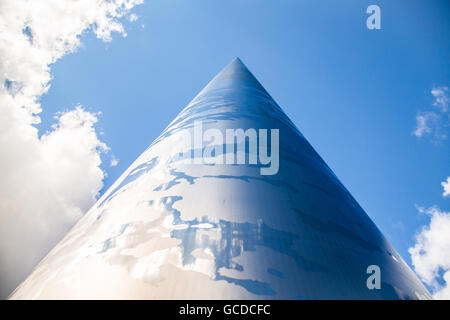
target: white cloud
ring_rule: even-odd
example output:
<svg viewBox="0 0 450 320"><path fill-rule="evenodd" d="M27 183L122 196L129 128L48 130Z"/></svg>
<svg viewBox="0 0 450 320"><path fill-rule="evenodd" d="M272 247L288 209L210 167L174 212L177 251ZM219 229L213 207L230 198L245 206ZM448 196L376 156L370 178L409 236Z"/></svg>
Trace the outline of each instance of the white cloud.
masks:
<svg viewBox="0 0 450 320"><path fill-rule="evenodd" d="M138 16L135 14L131 14L128 16L128 20L131 22L135 22L134 21L138 20Z"/></svg>
<svg viewBox="0 0 450 320"><path fill-rule="evenodd" d="M438 126L440 121L440 115L434 112L419 112L416 117L416 130L415 128L414 135L415 135L419 138L429 134L433 134L433 130L434 132ZM437 136L440 137L439 133Z"/></svg>
<svg viewBox="0 0 450 320"><path fill-rule="evenodd" d="M98 167L101 163L100 153L109 149L99 139L94 127L98 115L87 112L80 106L70 111L58 115L56 124L51 131L40 137L37 130L33 125L40 122L39 114L41 110L39 99L50 87L50 65L65 55L75 50L80 44L79 36L86 30L91 29L102 41L110 41L112 32L126 35L118 19L126 15L133 6L142 2L142 0L81 0L77 1L59 0L38 1L2 0L0 4L0 212L0 298L5 297L30 271L33 267L93 203L103 185L104 172Z"/></svg>
<svg viewBox="0 0 450 320"><path fill-rule="evenodd" d="M446 178L448 179L447 180L442 182L441 184L444 190L443 195L444 197L449 196L450 196L450 176Z"/></svg>
<svg viewBox="0 0 450 320"><path fill-rule="evenodd" d="M433 105L434 106L438 107L441 111L442 112L447 112L450 99L449 100L448 93L448 87L436 87L438 88L434 88L431 92L432 94L435 98Z"/></svg>
<svg viewBox="0 0 450 320"><path fill-rule="evenodd" d="M120 160L113 155L111 158L110 165L112 167L114 167L118 165L119 161Z"/></svg>
<svg viewBox="0 0 450 320"><path fill-rule="evenodd" d="M448 96L448 87L437 87L431 90L431 93L434 98L433 105L438 108L431 111L419 111L416 117L416 129L412 132L417 138L427 137L434 141L446 140L448 136L448 129L450 126L450 115L448 106L450 99Z"/></svg>
<svg viewBox="0 0 450 320"><path fill-rule="evenodd" d="M450 212L443 211L436 207L432 207L428 209L418 208L420 212L430 215L430 222L428 226L424 226L421 231L416 237L416 244L408 250L411 255L413 265L416 272L422 280L432 288L434 298L441 299L450 299Z"/></svg>

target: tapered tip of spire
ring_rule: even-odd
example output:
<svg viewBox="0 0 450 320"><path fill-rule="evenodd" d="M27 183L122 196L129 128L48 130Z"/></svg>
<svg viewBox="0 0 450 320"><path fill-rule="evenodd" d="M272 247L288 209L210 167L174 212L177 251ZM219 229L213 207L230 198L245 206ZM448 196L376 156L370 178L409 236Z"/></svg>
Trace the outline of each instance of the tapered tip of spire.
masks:
<svg viewBox="0 0 450 320"><path fill-rule="evenodd" d="M223 70L244 70L248 72L249 72L247 68L240 58L236 56L231 61Z"/></svg>
<svg viewBox="0 0 450 320"><path fill-rule="evenodd" d="M204 93L210 90L221 88L226 88L231 89L232 87L235 92L251 87L266 92L262 86L245 65L240 58L236 56L217 74L203 90L201 93Z"/></svg>
<svg viewBox="0 0 450 320"><path fill-rule="evenodd" d="M236 56L236 57L233 58L231 62L232 63L239 64L243 66L245 66L240 58Z"/></svg>

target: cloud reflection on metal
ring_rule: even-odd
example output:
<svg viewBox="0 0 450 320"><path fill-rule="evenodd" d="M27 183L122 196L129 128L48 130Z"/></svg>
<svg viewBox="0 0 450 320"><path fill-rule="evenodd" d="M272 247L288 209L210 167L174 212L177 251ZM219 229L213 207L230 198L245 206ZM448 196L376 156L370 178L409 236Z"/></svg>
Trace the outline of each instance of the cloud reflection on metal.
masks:
<svg viewBox="0 0 450 320"><path fill-rule="evenodd" d="M430 298L429 293L359 205L281 109L237 57L207 85L115 183L11 295L12 299L68 298L143 299L410 299ZM273 175L260 175L261 164L222 164L186 163L179 152L186 149L183 133L194 130L195 121L201 121L204 128L224 130L230 128L279 129L279 171ZM381 272L381 289L369 290L366 285L368 265L379 265ZM188 154L198 154L193 148Z"/></svg>

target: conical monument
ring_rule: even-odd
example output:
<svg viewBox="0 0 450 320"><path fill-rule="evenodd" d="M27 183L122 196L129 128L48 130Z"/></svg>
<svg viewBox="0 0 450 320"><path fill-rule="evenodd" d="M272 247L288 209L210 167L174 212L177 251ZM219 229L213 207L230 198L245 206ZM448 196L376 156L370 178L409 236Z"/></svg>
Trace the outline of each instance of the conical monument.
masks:
<svg viewBox="0 0 450 320"><path fill-rule="evenodd" d="M122 175L11 295L11 299L414 299L431 299L430 294L327 165L267 92L239 59L235 57L192 101Z"/></svg>

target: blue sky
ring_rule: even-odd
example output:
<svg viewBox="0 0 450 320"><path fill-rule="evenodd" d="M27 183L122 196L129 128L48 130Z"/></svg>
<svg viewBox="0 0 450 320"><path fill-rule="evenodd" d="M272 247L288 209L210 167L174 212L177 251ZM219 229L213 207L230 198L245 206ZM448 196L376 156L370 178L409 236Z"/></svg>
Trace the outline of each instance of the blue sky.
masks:
<svg viewBox="0 0 450 320"><path fill-rule="evenodd" d="M101 137L120 161L116 167L110 167L107 155L102 166L108 175L103 192L113 182L207 83L211 78L235 56L239 56L288 115L384 233L407 262L412 263L407 249L414 244L414 236L430 218L418 212L416 206L428 207L436 205L445 210L450 210L450 198L444 198L441 183L450 173L450 150L448 141L437 141L413 136L417 114L422 110L431 110L434 99L431 93L432 88L450 86L449 50L450 26L450 6L448 1L311 0L307 1L205 1L176 1L152 0L132 10L140 18L132 23L124 21L127 37L114 36L111 43L100 42L92 33L86 32L81 38L83 45L77 52L66 56L52 65L51 90L40 99L45 107L39 127L41 134L52 127L55 113L81 104L90 112L102 111L98 128L104 133ZM367 30L365 10L371 3L381 7L381 30Z"/></svg>

